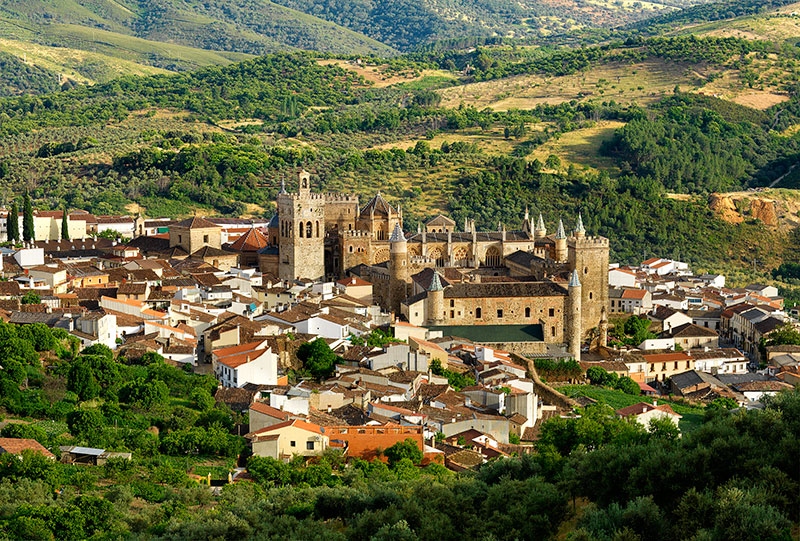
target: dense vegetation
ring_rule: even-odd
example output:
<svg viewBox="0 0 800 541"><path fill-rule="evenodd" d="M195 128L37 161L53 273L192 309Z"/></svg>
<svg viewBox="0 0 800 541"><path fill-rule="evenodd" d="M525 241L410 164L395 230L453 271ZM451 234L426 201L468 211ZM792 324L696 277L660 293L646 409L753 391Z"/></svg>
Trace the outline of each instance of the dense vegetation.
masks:
<svg viewBox="0 0 800 541"><path fill-rule="evenodd" d="M669 191L695 193L733 190L748 184L752 186L764 185L784 174L795 162L800 149L800 139L781 136L771 131L769 115L761 115L744 107L737 107L718 99L688 95L679 95L662 101L657 108L659 115L654 118L636 118L617 131L613 140L605 146L605 152L619 159L622 170L634 172L638 176L655 180Z"/></svg>
<svg viewBox="0 0 800 541"><path fill-rule="evenodd" d="M235 414L215 406L209 392L212 380L167 367L153 354L132 365L113 358L103 346L76 352L69 339L46 328L1 326L1 347L20 362L5 363L0 375L5 398L27 385L68 406L27 413L34 418L67 418L67 429L38 422L7 425L2 436L33 438L51 448L63 443L99 445L114 451L134 450L134 460L113 459L102 467L71 467L25 452L21 460L8 454L0 459L0 534L13 538L74 539L114 536L162 539L275 538L378 539L548 538L555 534L564 521L574 518L574 539L667 539L693 537L708 539L790 539L792 524L796 523L800 478L794 464L800 426L800 393L794 390L766 400L766 411L729 410L726 404L708 409L697 427L680 438L671 422L654 421L649 428L618 418L605 403L587 407L578 417L550 419L543 425L535 454L496 460L483 465L476 475L453 474L436 463L420 468L421 453L404 441L384 450L389 462L345 461L334 451L308 463L253 457L246 462L253 483L243 482L225 486L217 498L197 478L224 479L241 447L234 430ZM2 404L7 411L26 401L13 397Z"/></svg>
<svg viewBox="0 0 800 541"><path fill-rule="evenodd" d="M4 52L0 52L0 96L6 96L20 94L38 94L52 92L59 88L57 75L40 67L27 64L16 57Z"/></svg>

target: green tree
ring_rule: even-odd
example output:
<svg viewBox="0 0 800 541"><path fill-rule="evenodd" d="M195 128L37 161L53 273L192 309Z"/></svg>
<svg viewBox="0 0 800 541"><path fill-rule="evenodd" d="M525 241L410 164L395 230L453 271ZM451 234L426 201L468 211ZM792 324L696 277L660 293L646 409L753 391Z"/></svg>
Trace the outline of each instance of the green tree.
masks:
<svg viewBox="0 0 800 541"><path fill-rule="evenodd" d="M657 417L650 420L648 427L651 438L654 438L662 440L675 441L680 437L680 431L677 425L669 419L661 417Z"/></svg>
<svg viewBox="0 0 800 541"><path fill-rule="evenodd" d="M15 242L19 240L20 236L19 231L18 208L16 201L12 203L11 209L7 218L7 237L9 241Z"/></svg>
<svg viewBox="0 0 800 541"><path fill-rule="evenodd" d="M207 389L201 388L195 388L191 394L191 399L195 408L201 411L209 411L214 407L215 401L212 395Z"/></svg>
<svg viewBox="0 0 800 541"><path fill-rule="evenodd" d="M71 366L67 376L67 389L77 394L81 401L91 400L100 394L101 390L100 384L98 383L91 366L83 360L76 360Z"/></svg>
<svg viewBox="0 0 800 541"><path fill-rule="evenodd" d="M759 345L761 356L762 359L766 359L767 355L766 349L771 346L782 345L800 345L800 332L792 325L787 323L776 329L771 333L766 336L761 338Z"/></svg>
<svg viewBox="0 0 800 541"><path fill-rule="evenodd" d="M35 238L35 234L33 210L29 191L26 190L23 203L23 240L26 242L32 242Z"/></svg>
<svg viewBox="0 0 800 541"><path fill-rule="evenodd" d="M101 430L103 426L103 418L101 412L95 409L89 409L85 410L77 410L70 413L67 417L67 422L71 435L78 437L87 437L98 434Z"/></svg>
<svg viewBox="0 0 800 541"><path fill-rule="evenodd" d="M269 457L251 456L247 462L247 469L253 479L260 483L277 486L283 486L290 483L292 474L291 466L282 461Z"/></svg>
<svg viewBox="0 0 800 541"><path fill-rule="evenodd" d="M297 351L297 356L304 364L305 369L309 371L313 377L321 381L332 374L335 370L335 366L340 359L331 349L323 338L317 338L316 340L302 344Z"/></svg>
<svg viewBox="0 0 800 541"><path fill-rule="evenodd" d="M416 441L410 438L408 438L403 441L396 443L384 451L384 454L388 460L390 465L394 465L403 459L408 459L415 464L419 464L422 460L423 454Z"/></svg>
<svg viewBox="0 0 800 541"><path fill-rule="evenodd" d="M62 215L61 230L61 240L70 240L68 225L68 212L66 207L64 207Z"/></svg>
<svg viewBox="0 0 800 541"><path fill-rule="evenodd" d="M622 376L616 383L615 388L624 392L631 395L637 396L641 394L641 390L638 384L631 378L627 376Z"/></svg>
<svg viewBox="0 0 800 541"><path fill-rule="evenodd" d="M33 291L29 291L22 297L20 302L23 304L40 304L41 300L39 295Z"/></svg>

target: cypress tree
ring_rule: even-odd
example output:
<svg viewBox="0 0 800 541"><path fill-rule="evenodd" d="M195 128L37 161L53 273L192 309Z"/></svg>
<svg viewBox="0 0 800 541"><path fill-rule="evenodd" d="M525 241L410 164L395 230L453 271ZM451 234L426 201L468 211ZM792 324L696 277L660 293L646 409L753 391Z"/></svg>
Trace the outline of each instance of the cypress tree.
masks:
<svg viewBox="0 0 800 541"><path fill-rule="evenodd" d="M61 229L61 240L70 240L69 232L68 227L68 214L67 209L68 208L64 207L62 218Z"/></svg>
<svg viewBox="0 0 800 541"><path fill-rule="evenodd" d="M13 203L7 219L7 240L15 242L19 240L18 206L15 200Z"/></svg>
<svg viewBox="0 0 800 541"><path fill-rule="evenodd" d="M26 243L35 240L35 235L33 211L29 193L26 189L23 206L23 239Z"/></svg>

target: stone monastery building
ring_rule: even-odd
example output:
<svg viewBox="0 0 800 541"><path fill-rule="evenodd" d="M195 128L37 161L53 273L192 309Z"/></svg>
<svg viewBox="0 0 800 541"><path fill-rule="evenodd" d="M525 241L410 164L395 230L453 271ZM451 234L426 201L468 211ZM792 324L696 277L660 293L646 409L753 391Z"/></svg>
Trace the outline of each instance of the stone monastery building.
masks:
<svg viewBox="0 0 800 541"><path fill-rule="evenodd" d="M495 231L477 231L473 220L466 220L462 232L455 231L455 221L439 215L411 234L404 234L402 209L393 207L378 193L362 208L356 195L312 193L309 172L300 172L298 192L289 194L283 187L277 198L278 215L270 224L268 237L277 247L275 269L262 268L266 273L274 270L281 279L322 279L356 275L372 283L376 303L412 324L440 330L447 336L449 330L469 326L491 333L521 333L540 345L529 353L563 350L578 359L582 342L593 331L605 343L607 326L609 243L607 238L587 236L580 215L569 236L560 220L555 234L548 234L541 213L534 225L526 211L521 231L507 231L501 223Z"/></svg>

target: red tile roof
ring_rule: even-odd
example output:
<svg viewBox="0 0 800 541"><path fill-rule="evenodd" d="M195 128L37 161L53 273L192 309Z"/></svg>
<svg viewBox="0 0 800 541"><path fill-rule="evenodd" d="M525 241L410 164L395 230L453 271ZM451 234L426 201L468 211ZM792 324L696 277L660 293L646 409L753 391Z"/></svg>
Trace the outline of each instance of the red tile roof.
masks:
<svg viewBox="0 0 800 541"><path fill-rule="evenodd" d="M29 450L40 453L47 457L54 458L54 455L37 441L32 439L10 438L0 438L0 454L6 453L15 454L19 454L24 450Z"/></svg>
<svg viewBox="0 0 800 541"><path fill-rule="evenodd" d="M231 250L239 251L252 252L257 251L268 246L269 243L267 237L255 228L251 228L236 240L230 247Z"/></svg>
<svg viewBox="0 0 800 541"><path fill-rule="evenodd" d="M641 402L615 411L616 413L624 417L635 415L640 415L649 411L659 410L674 416L681 417L680 415L674 412L668 404L654 405L649 403Z"/></svg>

